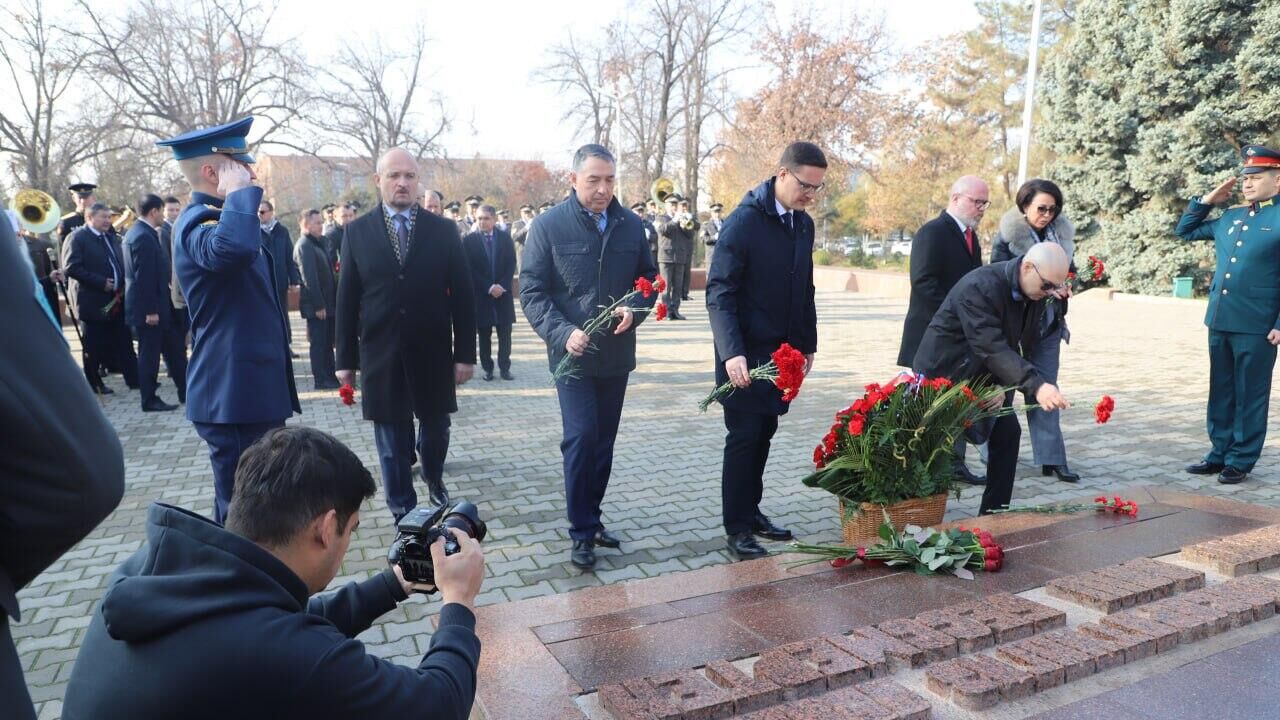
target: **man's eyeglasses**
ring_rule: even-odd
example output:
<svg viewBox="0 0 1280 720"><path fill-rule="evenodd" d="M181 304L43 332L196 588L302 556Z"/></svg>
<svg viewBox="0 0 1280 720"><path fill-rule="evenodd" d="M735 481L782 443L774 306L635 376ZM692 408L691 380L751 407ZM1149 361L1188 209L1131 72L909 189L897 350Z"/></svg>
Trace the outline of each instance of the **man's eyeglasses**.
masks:
<svg viewBox="0 0 1280 720"><path fill-rule="evenodd" d="M1056 215L1060 209L1056 206L1052 205L1049 206L1039 205L1034 208L1037 213L1041 215Z"/></svg>
<svg viewBox="0 0 1280 720"><path fill-rule="evenodd" d="M991 205L991 200L982 200L966 195L961 195L970 201L977 209L984 210Z"/></svg>
<svg viewBox="0 0 1280 720"><path fill-rule="evenodd" d="M800 186L803 191L816 194L822 191L825 187L825 183L821 183L817 185L806 183L793 173L787 173L791 175Z"/></svg>
<svg viewBox="0 0 1280 720"><path fill-rule="evenodd" d="M1041 281L1041 290L1046 293L1050 293L1063 290L1066 288L1067 283L1065 282L1057 284L1047 281L1041 273L1036 265L1032 263L1033 270L1034 270Z"/></svg>

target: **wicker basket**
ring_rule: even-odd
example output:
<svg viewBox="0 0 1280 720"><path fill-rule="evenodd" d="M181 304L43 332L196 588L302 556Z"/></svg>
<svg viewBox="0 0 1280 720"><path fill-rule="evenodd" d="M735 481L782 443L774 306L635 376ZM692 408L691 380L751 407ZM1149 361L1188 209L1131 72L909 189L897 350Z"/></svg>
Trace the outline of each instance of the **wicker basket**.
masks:
<svg viewBox="0 0 1280 720"><path fill-rule="evenodd" d="M878 540L878 529L884 520L883 508L888 514L894 528L900 532L906 525L913 524L923 527L935 526L942 522L945 514L948 494L944 492L931 496L911 499L887 506L870 503L861 503L861 512L855 516L846 518L844 501L840 500L840 506L844 543L848 546L860 546Z"/></svg>

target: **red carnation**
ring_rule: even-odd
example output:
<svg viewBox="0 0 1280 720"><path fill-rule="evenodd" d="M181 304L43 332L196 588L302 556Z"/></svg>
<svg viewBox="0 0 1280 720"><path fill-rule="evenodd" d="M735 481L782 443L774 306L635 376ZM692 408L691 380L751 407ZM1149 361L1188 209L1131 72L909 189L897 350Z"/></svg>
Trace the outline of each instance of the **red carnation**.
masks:
<svg viewBox="0 0 1280 720"><path fill-rule="evenodd" d="M984 571L989 572L996 572L1000 570L1003 564L998 560L986 560L984 563Z"/></svg>
<svg viewBox="0 0 1280 720"><path fill-rule="evenodd" d="M1097 424L1104 424L1109 421L1115 406L1115 401L1110 395L1104 395L1095 407L1095 417Z"/></svg>
<svg viewBox="0 0 1280 720"><path fill-rule="evenodd" d="M778 374L773 383L783 392L783 400L788 403L797 396L804 379L804 368L806 361L803 354L788 343L783 343L778 349L771 354L771 360L777 369Z"/></svg>
<svg viewBox="0 0 1280 720"><path fill-rule="evenodd" d="M641 292L644 298L649 298L654 293L655 289L653 283L649 280L642 276L635 281L635 289L640 292Z"/></svg>
<svg viewBox="0 0 1280 720"><path fill-rule="evenodd" d="M339 395L341 400L345 405L350 406L355 404L355 391L351 384L348 383L341 386L339 390Z"/></svg>
<svg viewBox="0 0 1280 720"><path fill-rule="evenodd" d="M653 283L653 289L660 293L666 291L666 285L665 281L662 277L658 276Z"/></svg>
<svg viewBox="0 0 1280 720"><path fill-rule="evenodd" d="M856 554L858 559L865 561L866 559L866 548L859 547L861 548L857 548L857 552Z"/></svg>
<svg viewBox="0 0 1280 720"><path fill-rule="evenodd" d="M838 557L830 560L829 564L834 568L839 569L847 566L853 562L852 559L844 557Z"/></svg>
<svg viewBox="0 0 1280 720"><path fill-rule="evenodd" d="M659 302L655 307L655 321L663 321L668 315L667 304Z"/></svg>
<svg viewBox="0 0 1280 720"><path fill-rule="evenodd" d="M817 469L823 469L825 465L826 454L823 447L820 445L815 447L813 455L813 462Z"/></svg>
<svg viewBox="0 0 1280 720"><path fill-rule="evenodd" d="M335 273L340 273L341 267L341 261L339 260L340 261L335 261L334 270Z"/></svg>
<svg viewBox="0 0 1280 720"><path fill-rule="evenodd" d="M849 433L854 436L860 436L864 430L865 423L866 419L864 415L856 415L850 422L848 428Z"/></svg>

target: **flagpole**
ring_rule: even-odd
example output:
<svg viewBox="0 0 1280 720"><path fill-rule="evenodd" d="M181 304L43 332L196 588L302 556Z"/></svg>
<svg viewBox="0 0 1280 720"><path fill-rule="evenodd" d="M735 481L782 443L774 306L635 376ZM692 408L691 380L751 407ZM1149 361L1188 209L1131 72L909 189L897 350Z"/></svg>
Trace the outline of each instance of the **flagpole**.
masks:
<svg viewBox="0 0 1280 720"><path fill-rule="evenodd" d="M1040 34L1042 0L1034 0L1032 24L1028 53L1029 54L1022 124L1021 143L1017 186L1020 187L1026 181L1032 135L1032 122L1038 61L1038 49Z"/></svg>

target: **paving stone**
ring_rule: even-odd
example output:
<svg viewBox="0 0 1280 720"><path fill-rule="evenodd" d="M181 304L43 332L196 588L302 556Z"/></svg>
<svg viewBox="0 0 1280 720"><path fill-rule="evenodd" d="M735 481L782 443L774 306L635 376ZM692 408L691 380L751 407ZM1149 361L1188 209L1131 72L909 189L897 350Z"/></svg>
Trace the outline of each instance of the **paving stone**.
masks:
<svg viewBox="0 0 1280 720"><path fill-rule="evenodd" d="M1178 644L1180 635L1178 628L1163 623L1130 611L1126 611L1102 618L1100 622L1103 626L1118 628L1123 631L1137 633L1150 638L1155 642L1155 653L1167 652Z"/></svg>
<svg viewBox="0 0 1280 720"><path fill-rule="evenodd" d="M1255 585L1245 583L1240 579L1233 579L1221 584L1203 589L1199 592L1228 596L1249 604L1253 611L1254 621L1261 621L1274 616L1276 612L1276 599L1274 593L1258 589Z"/></svg>
<svg viewBox="0 0 1280 720"><path fill-rule="evenodd" d="M718 720L732 716L734 712L734 699L731 694L710 681L700 671L691 670L647 678L655 694L665 700L664 707L668 704L679 709L683 720Z"/></svg>
<svg viewBox="0 0 1280 720"><path fill-rule="evenodd" d="M603 707L617 720L653 720L654 716L650 711L650 706L645 698L638 698L627 688L620 684L612 684L599 687L597 696ZM668 717L679 717L678 710L672 709L676 714Z"/></svg>
<svg viewBox="0 0 1280 720"><path fill-rule="evenodd" d="M728 661L713 661L704 668L706 676L711 682L724 689L730 694L734 704L735 712L740 715L785 701L784 688L773 682L764 678L750 676Z"/></svg>
<svg viewBox="0 0 1280 720"><path fill-rule="evenodd" d="M804 699L785 704L782 708L790 720L815 720L819 718L825 720L892 720L895 714L855 690L836 697L825 695L820 698Z"/></svg>
<svg viewBox="0 0 1280 720"><path fill-rule="evenodd" d="M1133 609L1134 613L1154 620L1179 630L1179 643L1192 643L1226 631L1231 628L1231 618L1229 613L1214 607L1203 606L1177 598L1171 598Z"/></svg>
<svg viewBox="0 0 1280 720"><path fill-rule="evenodd" d="M925 663L926 651L891 636L872 626L856 628L844 637L848 644L841 644L842 649L847 647L854 654L871 664L874 670L879 667L908 668L918 667ZM877 676L883 673L872 672Z"/></svg>
<svg viewBox="0 0 1280 720"><path fill-rule="evenodd" d="M788 651L781 648L774 648L761 653L753 668L755 677L775 683L784 689L784 697L788 700L810 697L821 693L827 689L827 683L824 674L816 667L797 658Z"/></svg>
<svg viewBox="0 0 1280 720"><path fill-rule="evenodd" d="M923 698L899 684L888 680L874 680L857 685L854 689L892 712L897 720L928 720L932 714L931 704Z"/></svg>
<svg viewBox="0 0 1280 720"><path fill-rule="evenodd" d="M1034 691L1035 681L1030 673L987 656L976 655L954 658L929 667L925 676L926 687L932 692L950 700L960 707L971 710L988 709L1003 700L1015 700L1025 697Z"/></svg>
<svg viewBox="0 0 1280 720"><path fill-rule="evenodd" d="M1207 564L1219 573L1232 577L1266 571L1280 566L1280 531L1274 525L1189 546L1182 549L1184 557L1194 562Z"/></svg>
<svg viewBox="0 0 1280 720"><path fill-rule="evenodd" d="M898 619L880 623L877 628L889 636L920 649L924 654L921 662L927 664L955 657L957 653L957 640L949 635L933 630L921 623L908 619Z"/></svg>
<svg viewBox="0 0 1280 720"><path fill-rule="evenodd" d="M1125 648L1121 645L1108 639L1084 634L1077 630L1072 631L1061 631L1055 636L1061 643L1086 654L1094 661L1095 671L1101 673L1126 663Z"/></svg>
<svg viewBox="0 0 1280 720"><path fill-rule="evenodd" d="M1094 674L1097 669L1092 655L1076 649L1068 639L1070 631L1058 630L1028 638L1023 642L1042 657L1049 658L1062 665L1064 672L1064 682L1074 682Z"/></svg>
<svg viewBox="0 0 1280 720"><path fill-rule="evenodd" d="M1110 643L1120 648L1123 652L1124 663L1128 663L1143 659L1156 653L1156 641L1154 637L1133 629L1094 623L1085 623L1076 627L1077 632L1086 637Z"/></svg>
<svg viewBox="0 0 1280 720"><path fill-rule="evenodd" d="M1238 628L1254 622L1254 606L1243 598L1237 598L1228 593L1217 591L1201 589L1184 594L1178 597L1184 602L1195 604L1217 612L1226 613L1230 624L1230 628Z"/></svg>

